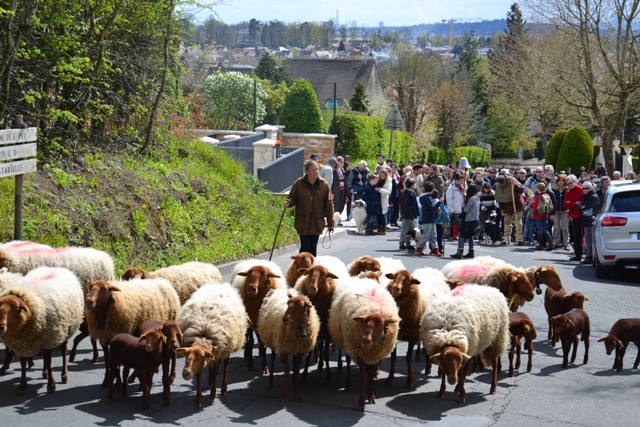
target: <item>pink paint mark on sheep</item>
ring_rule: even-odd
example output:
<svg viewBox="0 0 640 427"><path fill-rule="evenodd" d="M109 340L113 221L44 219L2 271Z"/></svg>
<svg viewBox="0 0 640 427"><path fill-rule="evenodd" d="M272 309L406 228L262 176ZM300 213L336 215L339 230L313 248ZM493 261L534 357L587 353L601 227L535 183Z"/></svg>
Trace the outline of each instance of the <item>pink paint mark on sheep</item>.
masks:
<svg viewBox="0 0 640 427"><path fill-rule="evenodd" d="M50 273L45 275L41 277L40 276L40 280L45 281L53 280L56 276L56 273L54 272L50 272Z"/></svg>
<svg viewBox="0 0 640 427"><path fill-rule="evenodd" d="M492 267L482 264L473 264L465 264L461 265L457 272L458 277L465 281L465 277L466 278L480 274L483 275L489 273Z"/></svg>
<svg viewBox="0 0 640 427"><path fill-rule="evenodd" d="M458 286L451 291L451 295L454 297L460 296L463 294L466 287L465 285L460 285L462 286Z"/></svg>

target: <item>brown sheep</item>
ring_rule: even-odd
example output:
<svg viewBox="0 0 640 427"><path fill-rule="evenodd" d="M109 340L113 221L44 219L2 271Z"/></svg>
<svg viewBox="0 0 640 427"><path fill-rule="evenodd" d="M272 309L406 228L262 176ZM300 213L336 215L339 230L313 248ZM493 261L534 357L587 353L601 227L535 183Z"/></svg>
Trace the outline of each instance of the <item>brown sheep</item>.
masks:
<svg viewBox="0 0 640 427"><path fill-rule="evenodd" d="M544 265L537 267L533 266L522 270L524 271L532 285L535 287L535 291L539 296L542 292L540 285L543 284L552 289L557 291L562 288L562 283L556 269L550 265ZM510 306L511 311L514 312L524 305L525 301L521 296L515 296Z"/></svg>
<svg viewBox="0 0 640 427"><path fill-rule="evenodd" d="M329 357L331 340L328 329L328 323L329 313L335 292L338 286L338 277L322 265L314 265L310 268L304 268L300 269L300 277L295 285L295 290L301 294L307 296L315 308L320 319L320 331L318 337L318 348L320 356L318 364L318 372L322 371L324 362L326 361L326 377L327 383L331 383L331 373L329 367ZM304 367L306 372L307 366Z"/></svg>
<svg viewBox="0 0 640 427"><path fill-rule="evenodd" d="M568 354L573 344L573 350L570 363L574 363L576 356L578 344L578 335L581 335L580 340L584 342L585 348L585 352L583 360L583 364L587 364L588 360L590 328L590 321L589 317L585 311L581 309L574 309L564 314L560 314L550 319L553 325L553 342L560 341L562 346L563 356L563 368L567 368L569 363Z"/></svg>
<svg viewBox="0 0 640 427"><path fill-rule="evenodd" d="M218 364L211 366L215 361L215 357L212 350L211 342L205 338L196 338L190 347L181 347L176 350L177 355L186 357L185 365L183 369L183 378L190 381L195 375L196 379L196 405L201 408L202 394L201 374L204 368L209 368L209 383L211 390L211 401L215 400L215 380L211 380L216 377ZM226 373L229 361L227 357L224 361L225 379L223 386L222 393L226 394Z"/></svg>
<svg viewBox="0 0 640 427"><path fill-rule="evenodd" d="M348 272L350 276L357 276L364 272L371 271L378 272L376 271L381 271L381 266L379 261L368 255L365 255L358 258L354 259L348 267Z"/></svg>
<svg viewBox="0 0 640 427"><path fill-rule="evenodd" d="M552 340L553 332L553 326L551 320L551 318L560 314L563 314L575 308L583 309L584 303L588 298L580 292L566 293L565 289L561 288L557 291L547 287L545 294L544 306L549 320L548 340L550 340L552 346L555 346L556 341Z"/></svg>
<svg viewBox="0 0 640 427"><path fill-rule="evenodd" d="M232 284L239 292L243 302L250 321L250 327L247 333L247 337L245 346L244 357L249 370L253 370L253 361L252 352L254 340L253 339L253 332L257 332L258 318L260 308L266 295L270 290L275 289L286 288L287 286L281 270L275 263L264 260L248 260L237 265L232 276ZM259 349L262 361L262 369L264 374L268 374L268 369L266 359L266 350L261 341L259 334L257 334Z"/></svg>
<svg viewBox="0 0 640 427"><path fill-rule="evenodd" d="M287 285L291 287L294 287L301 274L299 271L301 269L308 269L314 264L315 258L311 253L307 252L301 252L301 253L289 256L293 261L288 268L285 276Z"/></svg>
<svg viewBox="0 0 640 427"><path fill-rule="evenodd" d="M107 381L109 388L107 400L111 403L114 391L113 383L114 377L120 383L119 367L123 365L122 395L127 396L127 387L126 380L130 368L134 369L136 375L140 380L143 397L143 410L147 415L150 411L149 404L152 378L162 361L162 347L166 342L166 338L159 329L152 329L138 338L129 334L118 334L111 341L111 350L109 358L109 372Z"/></svg>
<svg viewBox="0 0 640 427"><path fill-rule="evenodd" d="M517 352L516 358L515 369L519 369L521 360L521 348L522 350L521 340L524 336L524 346L528 353L527 372L531 372L532 368L533 341L537 336L536 330L530 317L524 313L520 312L513 313L509 313L509 331L511 335L511 347L508 354L509 360L509 376L514 377L514 366L513 362L514 352Z"/></svg>
<svg viewBox="0 0 640 427"><path fill-rule="evenodd" d="M613 369L619 372L623 367L623 358L630 342L635 343L639 350L632 369L637 369L640 361L640 318L626 318L620 319L615 322L606 336L599 339L598 342L604 342L607 355L610 355L615 348L615 355Z"/></svg>

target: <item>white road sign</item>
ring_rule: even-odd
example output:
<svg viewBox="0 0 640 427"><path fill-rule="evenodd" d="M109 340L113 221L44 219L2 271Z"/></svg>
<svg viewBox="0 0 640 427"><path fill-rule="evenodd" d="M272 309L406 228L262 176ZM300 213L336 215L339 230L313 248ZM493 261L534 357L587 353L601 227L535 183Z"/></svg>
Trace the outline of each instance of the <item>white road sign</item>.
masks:
<svg viewBox="0 0 640 427"><path fill-rule="evenodd" d="M0 146L0 162L8 161L13 160L24 158L32 157L36 155L37 149L37 143L30 143L28 144L24 144L9 146Z"/></svg>
<svg viewBox="0 0 640 427"><path fill-rule="evenodd" d="M0 130L0 145L15 144L23 143L28 142L32 142L37 140L37 127L31 127L24 129L14 129Z"/></svg>
<svg viewBox="0 0 640 427"><path fill-rule="evenodd" d="M37 161L34 157L34 159L23 160L19 161L4 163L0 163L0 178L5 177L24 174L34 172L36 171L36 163Z"/></svg>

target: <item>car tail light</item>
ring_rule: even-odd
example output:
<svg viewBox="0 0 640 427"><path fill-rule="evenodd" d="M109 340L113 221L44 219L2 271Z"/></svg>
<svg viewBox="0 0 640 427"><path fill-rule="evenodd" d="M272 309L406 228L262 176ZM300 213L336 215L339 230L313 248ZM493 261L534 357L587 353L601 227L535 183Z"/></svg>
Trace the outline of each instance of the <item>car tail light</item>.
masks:
<svg viewBox="0 0 640 427"><path fill-rule="evenodd" d="M606 216L602 219L601 224L603 227L614 226L624 226L627 222L627 218L623 217L611 216Z"/></svg>
<svg viewBox="0 0 640 427"><path fill-rule="evenodd" d="M616 257L616 255L604 255L603 258L608 261L611 261L615 259Z"/></svg>

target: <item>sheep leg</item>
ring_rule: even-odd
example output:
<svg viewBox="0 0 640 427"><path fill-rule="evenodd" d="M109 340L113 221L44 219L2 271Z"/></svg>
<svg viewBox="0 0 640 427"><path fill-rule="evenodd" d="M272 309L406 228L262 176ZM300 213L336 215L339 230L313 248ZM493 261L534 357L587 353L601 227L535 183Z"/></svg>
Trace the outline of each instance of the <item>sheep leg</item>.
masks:
<svg viewBox="0 0 640 427"><path fill-rule="evenodd" d="M306 379L308 374L308 368L310 364L310 361L312 356L312 352L307 353L304 367L301 381L306 383Z"/></svg>
<svg viewBox="0 0 640 427"><path fill-rule="evenodd" d="M21 378L20 383L17 390L17 396L20 396L24 394L26 390L27 384L27 378L26 373L28 361L28 358L21 357L20 359L21 369Z"/></svg>
<svg viewBox="0 0 640 427"><path fill-rule="evenodd" d="M170 371L170 366L171 360L162 360L162 368L163 372L162 376L163 390L163 406L170 406L170 386L172 382L169 371ZM173 352L174 357L176 352ZM175 368L175 363L173 367Z"/></svg>
<svg viewBox="0 0 640 427"><path fill-rule="evenodd" d="M365 385L367 378L367 371L366 366L363 362L358 362L360 370L360 394L358 403L358 407L361 412L364 412L365 408Z"/></svg>
<svg viewBox="0 0 640 427"><path fill-rule="evenodd" d="M521 356L522 346L520 337L517 337L516 342L516 356L515 369L520 369L521 361Z"/></svg>
<svg viewBox="0 0 640 427"><path fill-rule="evenodd" d="M271 356L271 369L270 369L268 385L270 388L273 387L273 376L275 361L276 354L275 350L272 349Z"/></svg>
<svg viewBox="0 0 640 427"><path fill-rule="evenodd" d="M498 370L497 368L499 356L494 356L491 361L492 367L492 382L490 390L490 394L496 394L497 388L497 376Z"/></svg>
<svg viewBox="0 0 640 427"><path fill-rule="evenodd" d="M129 375L129 367L123 364L122 371L122 387L121 392L124 397L128 396L128 383L126 380ZM137 370L133 370L132 376L138 376L140 383L140 390L144 391L143 375L141 375ZM117 376L119 380L120 377L119 367Z"/></svg>
<svg viewBox="0 0 640 427"><path fill-rule="evenodd" d="M338 351L338 358L337 369L336 371L338 374L341 373L342 367L343 367L342 354L342 350L341 347ZM640 349L639 350L640 352Z"/></svg>
<svg viewBox="0 0 640 427"><path fill-rule="evenodd" d="M301 354L295 354L293 357L293 379L294 397L297 401L301 399L300 384L300 377L299 373L303 355Z"/></svg>
<svg viewBox="0 0 640 427"><path fill-rule="evenodd" d="M393 350L391 354L391 358L390 362L389 373L388 377L384 384L385 386L389 386L393 383L394 379L395 367L397 356L397 345Z"/></svg>
<svg viewBox="0 0 640 427"><path fill-rule="evenodd" d="M282 403L287 403L288 399L288 389L290 378L289 363L289 359L288 354L281 353L281 361L283 365L284 375L283 379L282 398Z"/></svg>
<svg viewBox="0 0 640 427"><path fill-rule="evenodd" d="M570 339L563 338L561 341L563 356L563 368L567 368L568 367L568 363L569 353L571 349L571 345L572 343Z"/></svg>
<svg viewBox="0 0 640 427"><path fill-rule="evenodd" d="M217 375L218 370L220 365L220 361L219 360L209 367L208 384L210 388L210 393L209 402L214 402L216 395L216 390L215 386Z"/></svg>
<svg viewBox="0 0 640 427"><path fill-rule="evenodd" d="M572 355L570 361L570 363L574 363L576 358L577 353L577 349L579 341L579 340L576 334L573 338L572 343Z"/></svg>
<svg viewBox="0 0 640 427"><path fill-rule="evenodd" d="M67 340L60 345L62 356L62 368L61 383L66 384L68 380L68 376L67 355Z"/></svg>
<svg viewBox="0 0 640 427"><path fill-rule="evenodd" d="M76 352L78 346L81 341L89 335L88 326L86 321L83 317L83 320L79 328L79 334L75 337L73 341L73 345L69 357L69 361L72 362L75 360Z"/></svg>
<svg viewBox="0 0 640 427"><path fill-rule="evenodd" d="M533 340L530 336L525 339L525 347L528 351L528 355L527 372L531 372L532 368L532 364L533 346Z"/></svg>
<svg viewBox="0 0 640 427"><path fill-rule="evenodd" d="M633 369L637 369L640 361L640 346L636 341L636 345L638 348L638 353L635 361L633 367Z"/></svg>
<svg viewBox="0 0 640 427"><path fill-rule="evenodd" d="M589 336L585 334L583 334L582 339L584 341L585 353L583 359L583 363L585 366L588 362L589 353L590 341Z"/></svg>
<svg viewBox="0 0 640 427"><path fill-rule="evenodd" d="M42 355L43 353L43 364L44 362L43 372L46 372L46 378L48 379L47 392L52 393L55 391L56 385L55 379L54 379L51 368L52 350L43 350Z"/></svg>
<svg viewBox="0 0 640 427"><path fill-rule="evenodd" d="M516 344L517 337L512 335L511 340L511 345L508 353L509 365L509 372L508 376L513 378L514 374L514 366L513 362Z"/></svg>
<svg viewBox="0 0 640 427"><path fill-rule="evenodd" d="M114 392L114 388L113 383L114 377L113 372L109 372L107 375L108 388L107 401L109 403L111 403L113 396Z"/></svg>
<svg viewBox="0 0 640 427"><path fill-rule="evenodd" d="M266 348L259 335L258 334L258 338L259 354L260 354L263 374L268 374L269 372L268 366L267 363Z"/></svg>
<svg viewBox="0 0 640 427"><path fill-rule="evenodd" d="M442 399L444 398L446 387L446 376L444 371L443 370L439 368L439 373L441 376L441 386L438 395L439 398Z"/></svg>
<svg viewBox="0 0 640 427"><path fill-rule="evenodd" d="M92 338L91 339L92 349L93 353L91 361L91 363L96 363L98 360L99 356L96 339Z"/></svg>
<svg viewBox="0 0 640 427"><path fill-rule="evenodd" d="M226 396L227 390L228 366L229 368L229 360L228 356L225 360L224 358L223 367L223 377L220 394L223 396Z"/></svg>
<svg viewBox="0 0 640 427"><path fill-rule="evenodd" d="M417 362L419 362L421 359L421 343L422 342L418 341L416 349L415 360Z"/></svg>
<svg viewBox="0 0 640 427"><path fill-rule="evenodd" d="M458 402L463 404L466 400L466 391L464 386L468 368L469 364L468 362L464 362L458 373L459 375L459 379L457 387L459 391Z"/></svg>
<svg viewBox="0 0 640 427"><path fill-rule="evenodd" d="M412 368L413 360L413 356L412 351L413 353L414 342L411 340L409 340L407 354L406 358L407 368L407 373L406 388L410 389L414 389L414 381Z"/></svg>
<svg viewBox="0 0 640 427"><path fill-rule="evenodd" d="M332 380L331 379L331 373L329 368L330 350L330 341L329 339L325 339L324 341L323 339L323 347L324 357L326 361L326 378L327 384L331 384Z"/></svg>
<svg viewBox="0 0 640 427"><path fill-rule="evenodd" d="M369 399L368 399L370 404L375 404L375 390L374 375L377 368L377 365L365 365L367 371L368 381L368 395Z"/></svg>
<svg viewBox="0 0 640 427"><path fill-rule="evenodd" d="M253 370L253 353L252 355L254 342L253 332L251 328L248 328L246 334L246 341L244 349L244 359L247 365L249 371Z"/></svg>
<svg viewBox="0 0 640 427"><path fill-rule="evenodd" d="M1 368L0 369L0 375L4 375L8 369L10 365L13 360L15 354L10 348L5 346L5 359L3 364Z"/></svg>
<svg viewBox="0 0 640 427"><path fill-rule="evenodd" d="M176 376L176 359L177 357L175 351L171 350L171 368L169 376L169 384L173 384L174 380Z"/></svg>
<svg viewBox="0 0 640 427"><path fill-rule="evenodd" d="M141 384L143 395L143 411L146 415L150 413L150 391L152 382L153 370L149 370L144 372L139 372L138 376L139 376ZM124 386L126 387L126 381L123 381ZM123 375L123 379L125 378Z"/></svg>
<svg viewBox="0 0 640 427"><path fill-rule="evenodd" d="M432 362L430 357L426 354L426 351L423 347L423 351L425 355L425 375L427 375L431 374L432 366Z"/></svg>
<svg viewBox="0 0 640 427"><path fill-rule="evenodd" d="M350 356L347 354L345 354L346 364L347 377L346 379L345 390L350 392L351 388L351 374L350 370L351 360Z"/></svg>
<svg viewBox="0 0 640 427"><path fill-rule="evenodd" d="M201 383L202 371L200 371L196 376L196 406L200 408L201 406L202 408L202 392Z"/></svg>
<svg viewBox="0 0 640 427"><path fill-rule="evenodd" d="M548 322L548 341L551 341L552 348L553 347L555 346L555 342L552 341L553 325L549 317Z"/></svg>
<svg viewBox="0 0 640 427"><path fill-rule="evenodd" d="M102 384L101 385L102 389L108 387L108 382L107 382L109 374L109 349L108 345L102 344L101 342L101 344L103 351L104 356L105 372L105 376Z"/></svg>
<svg viewBox="0 0 640 427"><path fill-rule="evenodd" d="M314 361L317 362L318 366L318 372L321 373L324 367L324 359L322 350L322 346L323 340L318 338L317 343L312 352L312 353L314 357Z"/></svg>

